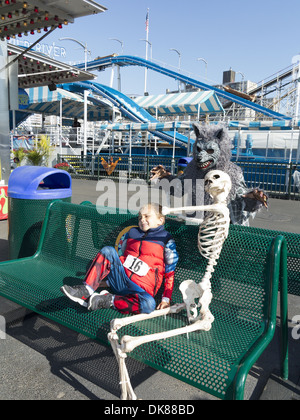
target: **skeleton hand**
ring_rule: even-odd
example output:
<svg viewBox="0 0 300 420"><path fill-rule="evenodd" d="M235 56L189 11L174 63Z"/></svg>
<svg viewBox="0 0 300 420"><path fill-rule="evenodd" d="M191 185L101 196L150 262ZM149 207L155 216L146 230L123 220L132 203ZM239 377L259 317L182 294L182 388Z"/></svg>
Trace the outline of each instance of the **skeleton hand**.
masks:
<svg viewBox="0 0 300 420"><path fill-rule="evenodd" d="M170 209L171 208L167 207L164 206L162 210L162 214L165 216L169 214L170 213Z"/></svg>
<svg viewBox="0 0 300 420"><path fill-rule="evenodd" d="M246 204L246 206L245 210L251 212L258 210L261 206L262 205L266 208L268 208L268 197L263 191L256 189L251 192L247 194L243 195L244 200Z"/></svg>
<svg viewBox="0 0 300 420"><path fill-rule="evenodd" d="M150 172L152 176L150 180L150 181L158 179L162 179L172 174L166 170L164 166L160 165L156 166L158 167L153 168Z"/></svg>

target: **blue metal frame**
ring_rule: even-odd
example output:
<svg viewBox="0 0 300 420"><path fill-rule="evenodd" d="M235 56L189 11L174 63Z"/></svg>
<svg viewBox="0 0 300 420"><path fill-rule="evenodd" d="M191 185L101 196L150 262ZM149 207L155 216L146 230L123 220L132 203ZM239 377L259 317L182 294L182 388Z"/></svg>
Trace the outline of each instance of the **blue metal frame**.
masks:
<svg viewBox="0 0 300 420"><path fill-rule="evenodd" d="M260 105L247 100L222 90L186 76L180 73L178 73L147 60L133 56L113 56L96 60L87 64L87 70L102 70L106 67L112 66L113 64L124 66L138 66L145 67L180 81L204 90L211 90L218 94L221 97L241 105L278 120L291 120L291 118L271 110ZM83 68L85 64L79 64L77 68Z"/></svg>

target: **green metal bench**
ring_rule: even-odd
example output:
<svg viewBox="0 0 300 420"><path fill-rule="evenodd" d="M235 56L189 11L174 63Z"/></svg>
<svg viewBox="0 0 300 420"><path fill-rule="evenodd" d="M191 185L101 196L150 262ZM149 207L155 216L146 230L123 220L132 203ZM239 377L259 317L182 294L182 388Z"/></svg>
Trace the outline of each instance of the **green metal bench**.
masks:
<svg viewBox="0 0 300 420"><path fill-rule="evenodd" d="M210 332L201 331L143 345L130 353L131 357L222 399L243 399L246 378L253 365L272 340L275 331L278 290L280 276L282 309L282 377L288 379L288 357L286 241L282 236L274 238L270 235L259 234L233 228L225 245L213 278L212 287L214 297L211 308L215 321ZM115 246L117 238L127 226L136 225L137 218L130 214L113 214L99 215L95 206L86 204L78 205L55 201L49 206L44 223L37 253L32 257L0 264L0 295L93 339L109 345L107 335L110 330L110 320L123 317L111 308L91 313L69 301L59 290L63 284L75 285L82 281L91 262L99 250L106 245ZM184 280L191 279L199 282L205 271L207 263L198 252L197 245L198 226L188 226L173 219L167 219L166 227L176 241L180 259L176 272L176 283L172 303L182 303L182 298L178 286ZM154 333L185 326L187 322L186 312L145 321L125 327L119 331L120 336L127 335L136 336Z"/></svg>
<svg viewBox="0 0 300 420"><path fill-rule="evenodd" d="M278 235L282 235L286 239L287 245L287 262L288 284L288 293L292 295L300 296L300 234L285 232L264 229L252 227L235 226L231 226L231 232L234 232L238 234L245 231L248 233L251 233L255 235L260 235L272 237L276 237Z"/></svg>

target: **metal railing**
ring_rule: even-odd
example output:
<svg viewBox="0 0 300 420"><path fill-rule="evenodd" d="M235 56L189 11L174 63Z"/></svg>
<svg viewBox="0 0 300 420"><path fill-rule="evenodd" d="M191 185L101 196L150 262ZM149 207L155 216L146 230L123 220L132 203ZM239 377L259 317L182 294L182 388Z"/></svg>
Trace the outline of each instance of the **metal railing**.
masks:
<svg viewBox="0 0 300 420"><path fill-rule="evenodd" d="M106 178L117 180L126 177L129 181L130 179L150 181L150 170L158 165L163 165L173 174L178 174L178 158L172 159L172 157L160 156L148 156L134 155L130 157L126 155L112 155L105 154L94 156L90 155L86 156L62 155L58 155L58 162L67 162L69 165L69 171L74 178L81 178L98 180ZM300 200L300 186L295 184L293 176L295 171L300 171L300 166L293 163L279 162L258 162L243 160L233 162L242 168L246 183L249 188L259 188L265 191L272 197ZM109 176L105 167L105 162L116 164L115 168Z"/></svg>
<svg viewBox="0 0 300 420"><path fill-rule="evenodd" d="M279 162L263 162L237 161L239 162L234 162L242 168L246 183L249 188L259 188L269 193L271 197L276 197L290 199L300 199L300 192L294 182L293 175L296 170L300 170L300 167L293 163Z"/></svg>
<svg viewBox="0 0 300 420"><path fill-rule="evenodd" d="M134 179L150 180L150 170L158 165L163 165L170 171L175 174L178 172L178 159L172 159L171 157L151 156L134 155L131 157L119 154L115 155L102 154L95 156L89 155L84 157L71 155L58 155L58 163L67 162L69 165L69 171L72 176L76 178L101 179L105 178L116 179L122 178L126 176L129 180ZM106 163L110 164L111 162L117 165L116 166L112 174L108 175L106 168L105 170Z"/></svg>

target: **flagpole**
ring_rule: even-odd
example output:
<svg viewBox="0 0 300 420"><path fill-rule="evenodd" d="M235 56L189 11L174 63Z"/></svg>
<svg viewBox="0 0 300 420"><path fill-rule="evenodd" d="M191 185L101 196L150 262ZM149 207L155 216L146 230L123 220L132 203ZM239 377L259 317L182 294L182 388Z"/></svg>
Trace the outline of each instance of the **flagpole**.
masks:
<svg viewBox="0 0 300 420"><path fill-rule="evenodd" d="M149 40L149 23L150 13L149 15L150 10L148 7L147 11L146 20L146 60L148 60L148 56ZM147 93L147 85L148 73L148 69L149 68L145 67L145 80L144 95L148 94Z"/></svg>

